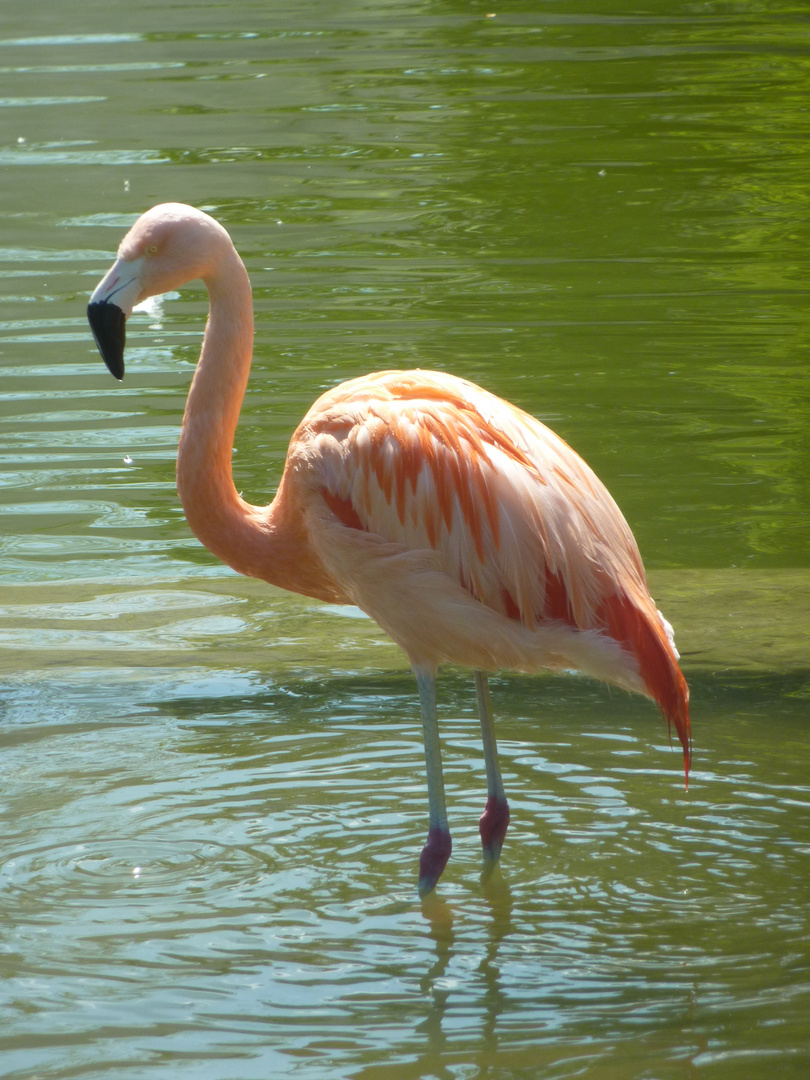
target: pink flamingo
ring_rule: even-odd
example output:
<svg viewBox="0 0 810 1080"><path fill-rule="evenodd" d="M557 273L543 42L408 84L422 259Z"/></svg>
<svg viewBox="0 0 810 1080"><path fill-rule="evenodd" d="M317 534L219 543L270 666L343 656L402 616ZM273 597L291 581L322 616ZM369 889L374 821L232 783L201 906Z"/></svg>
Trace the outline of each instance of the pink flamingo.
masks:
<svg viewBox="0 0 810 1080"><path fill-rule="evenodd" d="M253 309L248 274L226 230L209 216L183 204L164 204L144 213L122 241L115 263L92 294L87 313L100 353L114 377L123 378L124 325L135 304L200 278L208 289L210 308L201 354L186 403L177 461L177 487L190 528L207 548L236 571L320 600L356 605L371 616L406 653L416 676L424 730L430 827L420 860L419 892L432 891L451 853L436 710L436 673L442 661L474 667L487 781L487 803L479 824L486 865L498 861L510 815L498 762L486 672L501 668L528 672L573 669L655 700L682 742L686 781L691 760L688 694L669 627L651 600L638 547L615 501L585 462L541 422L475 385L447 374L417 370L380 372L340 384L317 399L293 435L279 489L270 506L253 506L239 497L231 476L232 445L252 359Z"/></svg>

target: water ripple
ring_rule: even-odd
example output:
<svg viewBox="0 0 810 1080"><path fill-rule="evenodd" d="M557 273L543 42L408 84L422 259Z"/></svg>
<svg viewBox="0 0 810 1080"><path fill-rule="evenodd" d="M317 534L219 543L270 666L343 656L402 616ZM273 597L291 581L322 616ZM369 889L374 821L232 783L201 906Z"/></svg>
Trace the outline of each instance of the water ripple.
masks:
<svg viewBox="0 0 810 1080"><path fill-rule="evenodd" d="M267 858L260 851L218 844L208 840L104 837L104 839L60 846L40 846L10 853L0 868L0 908L20 912L19 904L24 906L27 918L35 918L54 903L83 906L101 903L128 906L199 892L205 893L207 905L214 904L217 888L229 889L228 882L236 876L243 881L260 878L267 870Z"/></svg>

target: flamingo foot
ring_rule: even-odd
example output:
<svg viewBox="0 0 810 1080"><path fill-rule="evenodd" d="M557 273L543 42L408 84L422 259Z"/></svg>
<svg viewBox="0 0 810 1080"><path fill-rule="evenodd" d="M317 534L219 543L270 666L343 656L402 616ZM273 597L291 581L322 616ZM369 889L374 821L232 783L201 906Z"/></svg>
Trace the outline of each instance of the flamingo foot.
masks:
<svg viewBox="0 0 810 1080"><path fill-rule="evenodd" d="M418 890L420 896L424 896L433 890L446 865L452 851L452 841L449 828L437 826L430 826L427 840L420 857L420 868Z"/></svg>
<svg viewBox="0 0 810 1080"><path fill-rule="evenodd" d="M485 865L498 862L510 819L510 812L506 798L489 794L485 809L479 820L479 830L481 838Z"/></svg>

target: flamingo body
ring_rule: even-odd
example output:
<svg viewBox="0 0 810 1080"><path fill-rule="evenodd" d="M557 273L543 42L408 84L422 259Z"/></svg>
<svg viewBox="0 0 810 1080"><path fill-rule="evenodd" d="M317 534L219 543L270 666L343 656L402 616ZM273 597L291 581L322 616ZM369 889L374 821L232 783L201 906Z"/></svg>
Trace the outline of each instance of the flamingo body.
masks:
<svg viewBox="0 0 810 1080"><path fill-rule="evenodd" d="M200 277L209 289L210 313L201 355L187 402L178 455L178 488L191 529L208 548L237 571L325 601L354 604L369 614L405 651L416 674L424 724L431 826L420 864L420 892L432 889L450 854L435 709L435 678L438 664L450 662L475 668L489 795L480 828L486 859L497 860L510 817L500 774L485 672L503 668L528 672L573 669L653 699L679 733L688 777L690 742L688 695L669 627L651 600L638 547L618 507L591 469L568 445L535 418L471 383L439 371L386 371L343 382L315 401L293 435L278 492L269 507L252 507L235 492L231 472L231 450L252 355L253 313L247 273L224 229L209 216L181 204L166 204L143 214L123 241L116 262L94 292L87 311L101 352L115 376L123 377L124 321L137 301Z"/></svg>

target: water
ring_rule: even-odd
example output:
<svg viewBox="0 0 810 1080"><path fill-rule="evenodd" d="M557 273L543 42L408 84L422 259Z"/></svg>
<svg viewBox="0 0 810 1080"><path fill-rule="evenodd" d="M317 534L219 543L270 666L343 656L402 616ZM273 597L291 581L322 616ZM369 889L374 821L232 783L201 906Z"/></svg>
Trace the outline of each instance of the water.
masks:
<svg viewBox="0 0 810 1080"><path fill-rule="evenodd" d="M807 18L778 3L696 4L483 6L440 3L163 4L150 9L36 2L3 13L0 296L0 695L0 1073L11 1080L68 1077L323 1080L806 1077L808 1073L810 791L806 777L810 592L808 581ZM693 700L695 766L688 793L653 706L581 680L503 675L492 681L502 763L514 815L500 874L482 881L476 823L485 793L470 674L444 672L439 697L454 854L436 897L416 900L416 866L427 820L416 689L401 656L366 619L234 577L189 537L173 488L173 464L180 416L204 321L204 294L193 286L132 318L124 386L107 376L90 340L83 307L127 226L147 204L176 197L208 208L230 228L253 276L257 314L256 361L237 441L236 482L254 503L270 499L293 426L322 389L365 370L422 364L470 377L539 415L584 454L615 495L638 536L658 602L675 625Z"/></svg>

